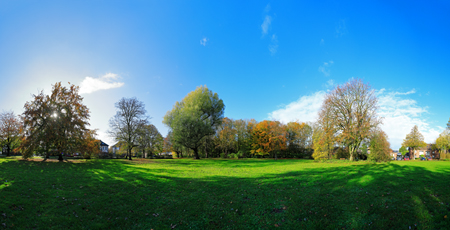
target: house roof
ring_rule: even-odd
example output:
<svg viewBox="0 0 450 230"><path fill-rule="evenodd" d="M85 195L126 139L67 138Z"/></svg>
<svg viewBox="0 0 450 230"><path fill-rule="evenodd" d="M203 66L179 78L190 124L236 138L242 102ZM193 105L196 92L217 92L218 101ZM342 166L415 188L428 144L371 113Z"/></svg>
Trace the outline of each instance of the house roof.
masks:
<svg viewBox="0 0 450 230"><path fill-rule="evenodd" d="M100 140L101 144L100 142L100 146L110 146L104 142Z"/></svg>

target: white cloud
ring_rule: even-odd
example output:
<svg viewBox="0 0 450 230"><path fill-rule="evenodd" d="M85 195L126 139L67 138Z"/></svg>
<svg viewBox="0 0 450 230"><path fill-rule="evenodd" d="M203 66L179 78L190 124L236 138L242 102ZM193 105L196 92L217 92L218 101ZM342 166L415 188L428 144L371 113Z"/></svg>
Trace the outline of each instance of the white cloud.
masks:
<svg viewBox="0 0 450 230"><path fill-rule="evenodd" d="M409 91L405 93L395 92L391 92L385 93L385 89L381 89L378 93L379 103L380 108L379 115L384 118L382 128L387 134L391 144L391 148L396 149L400 148L403 140L413 127L415 125L419 126L419 130L424 136L425 142L432 143L443 129L442 127L434 127L427 121L426 116L428 113L428 107L418 105L417 101L412 99L399 97L398 95L403 96L416 93L415 89Z"/></svg>
<svg viewBox="0 0 450 230"><path fill-rule="evenodd" d="M274 33L271 38L271 44L269 46L269 50L273 56L277 51L278 49L278 39L276 35Z"/></svg>
<svg viewBox="0 0 450 230"><path fill-rule="evenodd" d="M393 92L387 92L384 88L376 92L379 102L378 116L383 117L383 123L380 127L388 134L390 144L392 149L400 149L403 140L415 125L419 126L419 130L424 136L425 142L432 144L435 140L445 128L438 126L434 126L427 120L426 116L428 113L428 107L419 105L415 100L408 98L402 98L407 95L414 94L415 90L408 91L407 93ZM282 108L269 113L269 118L275 120L285 123L298 120L304 122L315 122L326 93L325 91L319 91L313 94L301 97L296 101L290 103ZM331 79L326 85L331 85L335 83Z"/></svg>
<svg viewBox="0 0 450 230"><path fill-rule="evenodd" d="M321 38L320 45L324 45L325 42L323 38L322 40Z"/></svg>
<svg viewBox="0 0 450 230"><path fill-rule="evenodd" d="M120 77L116 74L110 73L108 73L98 78L93 78L88 76L81 82L80 87L80 94L88 94L96 91L109 89L122 87L125 84L122 82L117 82L117 81Z"/></svg>
<svg viewBox="0 0 450 230"><path fill-rule="evenodd" d="M277 120L281 122L286 123L297 120L303 122L313 122L317 120L317 116L325 96L325 91L320 91L308 96L304 96L300 97L297 101L292 102L282 108L269 113L269 119Z"/></svg>
<svg viewBox="0 0 450 230"><path fill-rule="evenodd" d="M210 40L208 38L204 37L200 40L200 44L204 46L206 46L206 43Z"/></svg>
<svg viewBox="0 0 450 230"><path fill-rule="evenodd" d="M270 28L272 20L272 17L268 15L266 15L263 22L261 26L263 36L267 34Z"/></svg>
<svg viewBox="0 0 450 230"><path fill-rule="evenodd" d="M323 62L325 63L321 66L319 66L318 71L324 74L325 78L326 77L330 76L330 72L332 71L329 70L330 66L334 63L331 59L329 62Z"/></svg>

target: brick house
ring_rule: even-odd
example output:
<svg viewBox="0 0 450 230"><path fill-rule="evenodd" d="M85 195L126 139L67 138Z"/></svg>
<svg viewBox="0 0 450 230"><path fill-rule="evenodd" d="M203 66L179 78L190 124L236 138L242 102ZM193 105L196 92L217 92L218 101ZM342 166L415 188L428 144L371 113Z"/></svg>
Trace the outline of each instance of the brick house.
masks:
<svg viewBox="0 0 450 230"><path fill-rule="evenodd" d="M427 146L418 148L414 150L414 153L411 148L410 150L409 148L411 158L413 159L413 155L416 159L419 158L421 156L427 158L431 157L433 159L440 159L440 155L438 150L434 148L434 144L427 144Z"/></svg>

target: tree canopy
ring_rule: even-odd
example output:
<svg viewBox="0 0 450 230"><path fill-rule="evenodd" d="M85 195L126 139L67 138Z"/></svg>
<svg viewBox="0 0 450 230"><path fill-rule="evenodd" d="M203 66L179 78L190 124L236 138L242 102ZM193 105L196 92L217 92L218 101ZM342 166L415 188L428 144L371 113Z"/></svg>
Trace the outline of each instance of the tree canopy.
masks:
<svg viewBox="0 0 450 230"><path fill-rule="evenodd" d="M193 150L196 159L199 159L198 151L202 140L205 136L212 135L215 133L217 127L221 124L224 117L224 112L225 106L223 102L219 97L217 93L214 93L205 86L201 86L191 92L180 102L176 102L171 111L168 111L164 118L163 123L169 127L172 132L172 141Z"/></svg>
<svg viewBox="0 0 450 230"><path fill-rule="evenodd" d="M277 121L271 121L265 120L260 122L254 127L253 132L252 148L251 153L258 155L266 155L274 152L274 157L277 158L276 151L282 150L286 149L286 132L281 123Z"/></svg>
<svg viewBox="0 0 450 230"><path fill-rule="evenodd" d="M44 152L48 156L50 150L54 150L59 156L59 160L63 160L62 153L71 153L79 151L80 145L87 131L88 122L90 117L88 108L82 103L83 99L78 93L79 87L71 84L68 88L63 87L59 81L53 86L51 95L45 95L42 90L38 95L33 95L34 100L26 103L24 107L25 110L22 116L26 132L25 139L21 146L24 150L23 156L26 158L30 157L34 153Z"/></svg>
<svg viewBox="0 0 450 230"><path fill-rule="evenodd" d="M381 119L377 116L378 100L374 92L368 84L364 84L360 79L354 79L344 84L336 86L334 89L327 94L323 103L321 110L322 115L328 123L329 127L325 126L321 121L324 135L333 135L338 138L341 143L349 150L350 160L354 160L356 151L360 146L363 140L367 139L370 135L372 130L376 128L381 123Z"/></svg>
<svg viewBox="0 0 450 230"><path fill-rule="evenodd" d="M109 122L110 126L109 134L118 142L123 141L127 150L127 154L130 160L132 160L131 153L132 149L138 145L139 132L142 127L147 123L149 118L147 117L144 103L140 101L135 98L122 98L115 104L116 110L116 114L111 118Z"/></svg>

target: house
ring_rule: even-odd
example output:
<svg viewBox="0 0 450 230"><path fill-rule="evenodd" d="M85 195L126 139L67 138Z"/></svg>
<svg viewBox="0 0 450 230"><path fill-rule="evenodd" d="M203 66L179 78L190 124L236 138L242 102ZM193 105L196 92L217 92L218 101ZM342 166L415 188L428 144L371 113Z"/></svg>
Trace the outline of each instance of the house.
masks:
<svg viewBox="0 0 450 230"><path fill-rule="evenodd" d="M390 157L395 158L397 158L399 151L397 150L391 150L390 155Z"/></svg>
<svg viewBox="0 0 450 230"><path fill-rule="evenodd" d="M440 157L439 151L438 150L434 148L434 144L427 144L427 146L418 148L414 150L413 154L416 159L422 157L435 159L439 159ZM412 153L412 150L409 151Z"/></svg>
<svg viewBox="0 0 450 230"><path fill-rule="evenodd" d="M111 146L111 150L113 154L115 154L119 152L121 148L121 144L122 143L118 142L117 143Z"/></svg>
<svg viewBox="0 0 450 230"><path fill-rule="evenodd" d="M104 142L100 140L100 151L103 153L108 153L108 149L109 145Z"/></svg>

